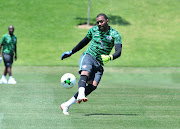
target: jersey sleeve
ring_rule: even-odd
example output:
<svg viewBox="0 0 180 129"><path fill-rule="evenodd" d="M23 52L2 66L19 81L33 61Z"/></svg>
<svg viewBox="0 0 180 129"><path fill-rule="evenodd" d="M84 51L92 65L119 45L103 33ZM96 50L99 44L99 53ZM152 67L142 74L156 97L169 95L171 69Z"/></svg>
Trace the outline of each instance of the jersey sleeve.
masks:
<svg viewBox="0 0 180 129"><path fill-rule="evenodd" d="M122 44L121 37L121 36L117 31L114 37L114 44Z"/></svg>
<svg viewBox="0 0 180 129"><path fill-rule="evenodd" d="M5 36L3 36L1 40L1 44L4 44L5 40Z"/></svg>

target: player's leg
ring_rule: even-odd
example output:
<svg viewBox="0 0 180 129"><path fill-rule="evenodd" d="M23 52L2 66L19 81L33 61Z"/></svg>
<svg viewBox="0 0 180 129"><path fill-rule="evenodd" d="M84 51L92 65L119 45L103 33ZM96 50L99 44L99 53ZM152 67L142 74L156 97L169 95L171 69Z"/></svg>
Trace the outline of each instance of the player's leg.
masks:
<svg viewBox="0 0 180 129"><path fill-rule="evenodd" d="M0 84L7 84L7 78L6 80L7 71L7 67L5 67L2 77L0 80Z"/></svg>
<svg viewBox="0 0 180 129"><path fill-rule="evenodd" d="M63 111L63 112L65 115L69 115L68 111L70 106L75 103L76 103L78 97L78 93L83 91L80 91L81 86L82 88L86 87L87 77L88 79L88 74L86 72L81 71L83 72L81 72L82 75L81 76L78 83L79 90L78 88L79 91L74 95L76 96L74 96L67 101L61 104L60 107ZM82 73L84 73L84 74L83 75ZM86 73L86 76L85 74L85 72Z"/></svg>
<svg viewBox="0 0 180 129"><path fill-rule="evenodd" d="M89 84L88 85L85 90L85 96L88 96L92 91L96 90L97 86L98 85Z"/></svg>
<svg viewBox="0 0 180 129"><path fill-rule="evenodd" d="M11 73L12 67L11 66L9 67L8 68L9 77L8 84L16 84L17 83L13 77L12 76L12 71Z"/></svg>
<svg viewBox="0 0 180 129"><path fill-rule="evenodd" d="M96 86L91 85L93 84L87 84L89 85L85 87L85 98L87 96L98 87ZM77 92L74 96L75 99L77 99L78 95L79 92ZM80 104L82 102L83 101L78 101L76 102Z"/></svg>
<svg viewBox="0 0 180 129"><path fill-rule="evenodd" d="M16 84L16 82L14 78L12 76L12 70L13 58L13 54L9 54L9 57L7 65L7 72L9 75L8 85L9 84Z"/></svg>
<svg viewBox="0 0 180 129"><path fill-rule="evenodd" d="M10 75L8 76L12 76L11 68L13 67L9 66L7 68L7 73Z"/></svg>
<svg viewBox="0 0 180 129"><path fill-rule="evenodd" d="M83 70L85 70L80 74L83 75L81 74L86 75L89 77L86 79L89 79L88 82L86 80L86 83L91 84L87 86L86 85L85 83L83 86L82 90L80 93L80 90L79 91L79 92L75 94L75 98L77 94L78 95L77 100L78 104L79 102L80 104L81 100L80 98L80 102L78 98L82 95L80 94L81 92L83 93L84 97L88 95L97 88L97 86L99 83L103 74L104 69L103 68L99 63L99 62L96 61L92 56L87 54L86 60L87 59L84 63L84 65L82 66L85 66L80 68ZM87 100L82 100L85 101ZM80 86L82 85L78 85ZM85 89L84 87L85 85ZM82 87L78 88L81 89L80 88Z"/></svg>
<svg viewBox="0 0 180 129"><path fill-rule="evenodd" d="M99 83L103 74L103 70L104 72L103 67L98 67L100 68L96 70L98 71L94 70L92 72L90 78L91 79L87 81L87 85L88 84L85 88L85 96L88 96L92 91L96 90ZM75 99L77 99L78 93L78 91L74 96ZM80 103L79 101L78 103Z"/></svg>
<svg viewBox="0 0 180 129"><path fill-rule="evenodd" d="M60 107L63 111L63 112L65 115L69 115L69 111L68 113L69 108L72 104L76 103L76 99L73 95L73 97L68 100L68 101L61 104Z"/></svg>
<svg viewBox="0 0 180 129"><path fill-rule="evenodd" d="M76 96L74 96L68 100L68 101L61 104L60 107L63 111L63 112L65 115L69 115L69 111L68 113L69 108L72 104L76 103L76 101L79 103L82 101L86 102L87 100L87 98L85 96L85 91L86 83L88 79L89 73L86 71L82 71L81 74L78 84L78 92L74 95Z"/></svg>
<svg viewBox="0 0 180 129"><path fill-rule="evenodd" d="M85 87L89 73L88 73L84 71L83 73L83 70L81 68L86 68L84 62L87 62L84 60L86 60L85 56L87 55L83 54L80 59L79 63L80 67L80 72L81 74L78 84L78 93L80 89L80 92L82 92L84 86ZM68 113L69 108L72 104L76 103L77 99L77 95L75 98L74 96L67 101L61 104L60 107L63 111L63 112L65 115L69 115L69 111ZM80 88L81 86L82 88Z"/></svg>
<svg viewBox="0 0 180 129"><path fill-rule="evenodd" d="M69 108L72 104L76 103L76 102L78 95L79 92L77 92L73 97L68 100L68 101L61 104L60 107L63 111L63 112L65 115L69 115L69 111L68 113ZM97 88L98 82L96 81L91 81L93 80L87 82L89 83L88 86L85 87L85 96L87 96L93 91ZM81 103L81 101L78 101L78 103Z"/></svg>
<svg viewBox="0 0 180 129"><path fill-rule="evenodd" d="M5 68L1 79L0 78L0 83L2 84L4 84L2 83L7 84L7 78L6 80L7 70L8 66L6 65L8 65L9 57L6 53L2 53L3 57L4 64Z"/></svg>
<svg viewBox="0 0 180 129"><path fill-rule="evenodd" d="M99 83L103 74L104 69L103 68L102 66L97 63L95 63L95 67L97 67L93 70L92 71L90 78L91 79L87 82L88 84L88 85L85 90L85 95L88 96L92 91L96 90Z"/></svg>
<svg viewBox="0 0 180 129"><path fill-rule="evenodd" d="M78 84L78 92L71 98L66 102L62 103L60 107L63 111L63 112L65 115L69 115L69 114L68 110L71 105L77 102L81 102L83 99L83 101L87 101L87 98L84 96L86 96L85 94L89 94L90 93L85 91L90 91L92 92L92 87L88 87L87 90L84 88L86 88L86 84L91 72L89 71L92 71L92 66L93 68L92 64L94 64L93 61L94 60L90 57L88 56L90 55L83 54L80 59L79 65L80 67L79 71L81 74ZM81 94L81 93L85 95L82 95L83 96L81 100L77 101L78 96L79 92ZM79 99L81 97L80 95ZM93 85L88 85L91 86Z"/></svg>
<svg viewBox="0 0 180 129"><path fill-rule="evenodd" d="M90 73L87 71L81 71L81 75L78 83L78 91L77 102L81 102L82 101L86 102L87 100L87 98L85 96L85 92L86 84L88 80L89 76Z"/></svg>
<svg viewBox="0 0 180 129"><path fill-rule="evenodd" d="M81 74L78 84L78 91L77 102L81 102L82 101L86 102L87 100L87 98L85 96L85 90L86 84L89 78L93 68L94 62L94 60L92 56L88 54L83 54L80 59L79 64L79 73Z"/></svg>
<svg viewBox="0 0 180 129"><path fill-rule="evenodd" d="M94 81L95 86L94 84L93 86L93 80L91 80L86 83L88 84L85 88L85 96L87 96L93 91L97 88L98 83L96 81L96 85ZM73 96L77 99L78 93L78 92Z"/></svg>
<svg viewBox="0 0 180 129"><path fill-rule="evenodd" d="M4 76L6 76L8 72L7 73L8 69L7 71L8 67L6 65L3 73Z"/></svg>

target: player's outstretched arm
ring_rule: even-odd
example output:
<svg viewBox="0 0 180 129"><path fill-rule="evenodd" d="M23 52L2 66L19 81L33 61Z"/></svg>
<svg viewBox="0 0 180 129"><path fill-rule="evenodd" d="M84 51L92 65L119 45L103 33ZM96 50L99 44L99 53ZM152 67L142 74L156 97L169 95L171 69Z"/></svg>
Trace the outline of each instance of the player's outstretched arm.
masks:
<svg viewBox="0 0 180 129"><path fill-rule="evenodd" d="M90 40L87 36L77 44L72 50L73 53L75 53L80 50L84 47L89 43L91 39Z"/></svg>
<svg viewBox="0 0 180 129"><path fill-rule="evenodd" d="M87 39L87 35L83 40L78 43L72 50L68 52L64 52L61 57L61 61L62 60L65 58L70 57L70 56L78 51L84 47L89 43L90 39L88 37Z"/></svg>
<svg viewBox="0 0 180 129"><path fill-rule="evenodd" d="M72 54L72 49L71 51L65 52L62 54L61 59L62 60L66 58L71 56Z"/></svg>

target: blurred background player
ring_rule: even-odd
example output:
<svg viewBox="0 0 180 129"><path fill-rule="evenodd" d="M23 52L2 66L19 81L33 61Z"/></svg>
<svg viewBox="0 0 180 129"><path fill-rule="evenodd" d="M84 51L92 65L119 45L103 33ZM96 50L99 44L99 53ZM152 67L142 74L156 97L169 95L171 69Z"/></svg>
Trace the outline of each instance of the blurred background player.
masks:
<svg viewBox="0 0 180 129"><path fill-rule="evenodd" d="M14 57L16 61L17 59L17 53L16 49L17 39L16 35L12 34L14 33L14 26L10 25L8 28L8 33L3 36L1 40L0 47L0 57L1 57L0 59L2 62L2 56L3 56L4 63L5 67L2 77L0 81L1 85L2 83L6 84L8 83L9 84L16 84L16 82L14 78L12 76L12 71L13 57ZM9 79L7 82L6 78L7 72L9 75ZM3 46L2 54L1 56L1 50L1 49ZM14 55L15 53L15 57Z"/></svg>
<svg viewBox="0 0 180 129"><path fill-rule="evenodd" d="M70 56L78 51L84 47L90 42L88 49L84 52L80 58L79 64L79 68L80 78L78 84L78 92L71 98L66 102L62 103L60 107L65 115L69 115L68 110L71 105L77 102L77 103L86 102L88 99L85 97L88 95L97 88L98 85L101 79L104 70L102 66L106 63L111 60L117 59L121 54L122 44L121 39L121 35L114 29L108 25L108 17L104 14L98 14L96 18L97 26L92 27L89 31L88 33L83 40L78 43L72 50L68 52L64 52L61 57L61 61L62 60ZM114 46L115 46L115 52L113 55L109 55Z"/></svg>

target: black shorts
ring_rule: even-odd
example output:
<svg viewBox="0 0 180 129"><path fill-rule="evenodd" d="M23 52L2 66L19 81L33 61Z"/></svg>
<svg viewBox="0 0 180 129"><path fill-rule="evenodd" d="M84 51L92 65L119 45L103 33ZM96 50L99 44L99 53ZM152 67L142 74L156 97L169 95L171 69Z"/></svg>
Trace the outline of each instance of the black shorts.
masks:
<svg viewBox="0 0 180 129"><path fill-rule="evenodd" d="M88 54L83 54L80 59L79 62L79 73L81 73L81 71L86 71L90 72L90 76L89 80L94 80L98 82L99 83L103 74L104 70L103 68L100 64L92 55Z"/></svg>
<svg viewBox="0 0 180 129"><path fill-rule="evenodd" d="M3 55L4 64L6 67L11 66L12 66L13 62L13 56L14 54L3 53L2 55Z"/></svg>

